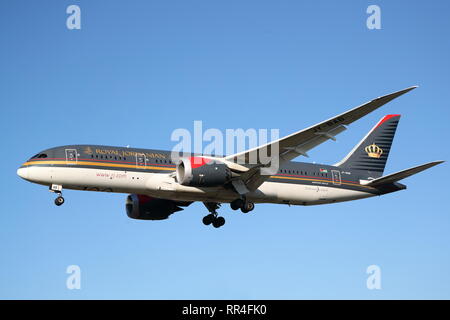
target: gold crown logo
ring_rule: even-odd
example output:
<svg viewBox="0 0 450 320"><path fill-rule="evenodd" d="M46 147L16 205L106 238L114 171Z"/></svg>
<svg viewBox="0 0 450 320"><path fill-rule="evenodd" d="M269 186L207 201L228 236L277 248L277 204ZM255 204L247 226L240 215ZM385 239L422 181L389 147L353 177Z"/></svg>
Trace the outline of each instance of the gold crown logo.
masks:
<svg viewBox="0 0 450 320"><path fill-rule="evenodd" d="M368 156L372 158L380 158L383 153L383 151L380 147L373 143L365 148L365 150Z"/></svg>
<svg viewBox="0 0 450 320"><path fill-rule="evenodd" d="M93 154L93 152L91 148L90 147L86 147L84 150L85 153L91 155L89 154Z"/></svg>

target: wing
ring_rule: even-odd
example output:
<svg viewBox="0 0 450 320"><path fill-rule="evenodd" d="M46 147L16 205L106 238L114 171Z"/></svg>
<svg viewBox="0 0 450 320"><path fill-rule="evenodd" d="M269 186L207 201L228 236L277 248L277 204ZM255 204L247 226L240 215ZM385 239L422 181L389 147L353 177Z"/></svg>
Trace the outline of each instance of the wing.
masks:
<svg viewBox="0 0 450 320"><path fill-rule="evenodd" d="M345 126L350 124L366 115L392 100L418 87L416 85L397 92L380 97L322 122L300 131L294 133L277 140L261 146L235 154L224 157L226 160L244 164L265 165L260 156L263 150L269 152L264 154L271 154L272 145L278 145L278 153L271 156L278 156L284 160L290 160L300 155L307 156L307 151L330 139L335 141L335 136L346 129ZM251 163L250 159L255 159L257 163ZM241 162L237 160L245 160L245 162Z"/></svg>
<svg viewBox="0 0 450 320"><path fill-rule="evenodd" d="M247 187L251 190L257 188L270 174L261 173L261 167L271 167L274 160L281 162L292 160L300 155L308 157L307 152L313 148L330 139L335 141L335 136L345 130L346 126L361 118L394 99L418 87L416 85L403 90L379 97L341 114L305 129L258 147L225 157L224 159L228 161L246 165L250 165L251 169L242 175L242 180Z"/></svg>

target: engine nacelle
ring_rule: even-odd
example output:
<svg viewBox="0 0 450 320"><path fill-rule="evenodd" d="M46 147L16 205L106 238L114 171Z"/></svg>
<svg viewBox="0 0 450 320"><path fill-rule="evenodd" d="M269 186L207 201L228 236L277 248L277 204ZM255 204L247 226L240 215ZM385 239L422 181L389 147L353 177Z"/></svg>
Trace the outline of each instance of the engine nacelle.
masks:
<svg viewBox="0 0 450 320"><path fill-rule="evenodd" d="M126 210L128 217L135 219L146 220L161 220L166 219L175 212L183 210L183 209L179 207L180 203L170 200L148 197L150 196L142 195L131 194L127 196L126 205ZM190 203L186 204L184 203L180 205L189 205Z"/></svg>
<svg viewBox="0 0 450 320"><path fill-rule="evenodd" d="M223 185L231 179L232 174L227 165L219 161L200 157L190 157L181 159L176 168L176 175L178 183L185 186L206 187L214 187Z"/></svg>

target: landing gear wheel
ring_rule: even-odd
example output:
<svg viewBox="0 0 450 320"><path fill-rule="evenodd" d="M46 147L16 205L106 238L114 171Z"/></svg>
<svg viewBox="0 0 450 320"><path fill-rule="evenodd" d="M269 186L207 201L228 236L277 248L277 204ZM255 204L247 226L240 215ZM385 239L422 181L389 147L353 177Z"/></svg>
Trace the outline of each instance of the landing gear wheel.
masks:
<svg viewBox="0 0 450 320"><path fill-rule="evenodd" d="M236 210L240 209L244 205L244 201L241 199L237 199L233 201L230 204L230 206L232 210Z"/></svg>
<svg viewBox="0 0 450 320"><path fill-rule="evenodd" d="M217 217L212 223L215 228L218 228L224 225L225 223L225 219L222 217Z"/></svg>
<svg viewBox="0 0 450 320"><path fill-rule="evenodd" d="M209 214L203 218L203 223L206 225L212 224L215 228L219 228L225 224L225 220L223 217L219 217L217 211L217 210L220 206L220 203L214 202L203 202L206 207L210 213L211 214Z"/></svg>
<svg viewBox="0 0 450 320"><path fill-rule="evenodd" d="M212 214L208 214L210 215L205 216L202 220L205 225L210 225L215 219L214 215Z"/></svg>
<svg viewBox="0 0 450 320"><path fill-rule="evenodd" d="M64 198L62 196L58 196L55 200L55 202L54 200L55 205L59 206L63 204L64 202Z"/></svg>
<svg viewBox="0 0 450 320"><path fill-rule="evenodd" d="M253 210L255 206L253 202L245 202L241 209L241 210L243 213L247 213Z"/></svg>

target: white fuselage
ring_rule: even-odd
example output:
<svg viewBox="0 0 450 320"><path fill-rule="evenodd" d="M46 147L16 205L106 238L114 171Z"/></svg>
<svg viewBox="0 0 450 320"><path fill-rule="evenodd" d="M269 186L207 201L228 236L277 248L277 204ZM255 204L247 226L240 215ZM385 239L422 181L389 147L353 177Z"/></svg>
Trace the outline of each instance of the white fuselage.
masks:
<svg viewBox="0 0 450 320"><path fill-rule="evenodd" d="M169 173L152 173L101 169L79 168L75 166L54 167L30 166L18 169L18 174L23 178L29 181L45 185L61 185L64 189L144 194L154 197L184 201L197 201L230 202L236 199L237 195L235 191L221 187L203 188L179 185ZM366 198L375 195L368 192L356 191L332 186L310 185L280 182L264 182L258 189L246 195L247 199L256 203L280 203L296 205L309 205L331 203Z"/></svg>

